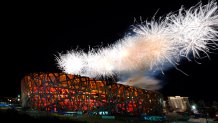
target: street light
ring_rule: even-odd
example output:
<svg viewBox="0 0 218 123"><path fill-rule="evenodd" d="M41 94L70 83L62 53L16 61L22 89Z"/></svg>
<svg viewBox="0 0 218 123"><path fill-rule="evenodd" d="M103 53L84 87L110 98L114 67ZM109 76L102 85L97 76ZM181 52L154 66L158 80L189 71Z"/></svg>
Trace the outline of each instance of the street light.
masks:
<svg viewBox="0 0 218 123"><path fill-rule="evenodd" d="M196 105L192 105L191 108L192 106L192 110L196 110Z"/></svg>
<svg viewBox="0 0 218 123"><path fill-rule="evenodd" d="M191 108L194 114L197 114L198 113L197 106L195 104L191 106Z"/></svg>

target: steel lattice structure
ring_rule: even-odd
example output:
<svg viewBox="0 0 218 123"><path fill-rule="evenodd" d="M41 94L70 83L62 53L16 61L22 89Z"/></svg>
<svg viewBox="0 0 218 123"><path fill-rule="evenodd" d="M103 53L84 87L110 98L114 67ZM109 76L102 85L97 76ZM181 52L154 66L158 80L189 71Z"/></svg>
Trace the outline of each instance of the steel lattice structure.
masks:
<svg viewBox="0 0 218 123"><path fill-rule="evenodd" d="M61 112L70 111L86 113L91 115L95 114L99 114L99 112L106 111L105 115L129 115L152 114L162 114L162 96L159 92L150 91L133 87L115 83L113 82L101 81L86 77L84 77L62 73L33 73L27 75L22 79L21 86L22 93L21 96L22 102L22 106L42 111Z"/></svg>

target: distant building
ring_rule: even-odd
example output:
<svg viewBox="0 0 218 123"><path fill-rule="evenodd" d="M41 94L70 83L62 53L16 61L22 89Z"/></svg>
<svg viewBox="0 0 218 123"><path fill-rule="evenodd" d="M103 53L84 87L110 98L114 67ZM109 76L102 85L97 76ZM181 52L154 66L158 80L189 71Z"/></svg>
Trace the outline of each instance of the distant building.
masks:
<svg viewBox="0 0 218 123"><path fill-rule="evenodd" d="M141 89L112 82L102 81L96 80L91 78L61 73L33 73L25 76L21 83L21 95L22 107L33 109L41 111L56 112L71 112L79 114L100 115L140 115L145 114L158 115L162 114L163 109L162 108L162 95L158 92Z"/></svg>
<svg viewBox="0 0 218 123"><path fill-rule="evenodd" d="M180 112L185 112L189 110L190 110L190 104L188 98L189 97L185 97L175 96L176 97L171 96L169 97L168 98L169 107L171 111Z"/></svg>

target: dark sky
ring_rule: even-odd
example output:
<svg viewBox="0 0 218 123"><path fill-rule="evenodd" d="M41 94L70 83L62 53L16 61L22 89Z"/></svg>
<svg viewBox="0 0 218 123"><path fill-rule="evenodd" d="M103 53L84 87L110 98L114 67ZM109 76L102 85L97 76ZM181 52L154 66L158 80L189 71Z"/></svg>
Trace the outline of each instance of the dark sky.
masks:
<svg viewBox="0 0 218 123"><path fill-rule="evenodd" d="M8 8L7 8L2 16L3 22L1 45L1 65L2 77L0 89L0 96L16 96L20 91L20 81L24 75L33 72L47 71L52 72L59 71L56 66L55 57L59 52L65 52L71 49L80 48L86 50L90 47L100 46L106 46L113 43L117 40L122 38L129 30L131 25L136 24L141 20L151 19L156 12L156 17L158 17L179 9L183 4L186 9L196 4L199 0L187 0L173 1L153 0L146 2L114 3L85 3L79 4L73 3L67 6L51 5L42 6L41 4L21 5L12 5ZM164 71L165 75L161 75L161 80L164 87L159 91L166 96L173 96L177 95L184 96L188 96L194 99L218 100L218 82L217 78L218 58L218 51L211 55L211 60L207 59L197 60L203 64L198 64L195 62L188 62L186 59L182 64L177 67L189 75L188 77L174 68ZM207 3L204 0L203 3Z"/></svg>

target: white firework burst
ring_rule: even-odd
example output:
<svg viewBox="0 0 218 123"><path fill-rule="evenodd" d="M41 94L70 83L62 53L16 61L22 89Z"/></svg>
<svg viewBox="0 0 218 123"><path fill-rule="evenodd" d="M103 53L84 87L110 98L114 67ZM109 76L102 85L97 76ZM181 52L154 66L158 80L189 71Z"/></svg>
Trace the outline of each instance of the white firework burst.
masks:
<svg viewBox="0 0 218 123"><path fill-rule="evenodd" d="M218 34L217 28L218 24L218 16L217 3L214 1L210 1L207 5L203 5L200 3L196 6L189 8L191 9L186 10L182 7L179 11L178 14L173 14L168 17L168 32L173 33L169 35L172 37L172 40L175 44L180 50L180 55L188 58L188 56L190 53L196 58L201 58L200 53L198 52L202 52L208 56L208 53L210 49L217 45L216 43Z"/></svg>
<svg viewBox="0 0 218 123"><path fill-rule="evenodd" d="M65 72L65 73L72 74L83 74L86 70L85 71L86 67L85 69L86 64L84 58L85 55L83 51L72 51L65 54L59 54L59 57L56 57L56 59L58 63L59 66L57 66Z"/></svg>
<svg viewBox="0 0 218 123"><path fill-rule="evenodd" d="M139 72L143 72L161 68L164 70L165 64L169 63L174 66L184 57L189 59L188 55L191 54L196 58L201 58L200 51L207 55L211 49L217 48L218 26L218 14L217 3L213 0L205 5L199 4L186 10L187 9L182 8L176 13L170 13L165 17L158 21L153 20L140 25L134 26L133 30L135 33L135 35L128 35L123 38L116 43L105 48L101 48L97 50L92 50L85 54L83 51L72 51L66 54L61 54L57 59L59 67L66 73L83 75L91 77L107 76L111 76L119 74L127 73L133 71Z"/></svg>

